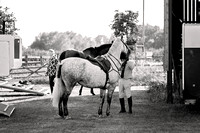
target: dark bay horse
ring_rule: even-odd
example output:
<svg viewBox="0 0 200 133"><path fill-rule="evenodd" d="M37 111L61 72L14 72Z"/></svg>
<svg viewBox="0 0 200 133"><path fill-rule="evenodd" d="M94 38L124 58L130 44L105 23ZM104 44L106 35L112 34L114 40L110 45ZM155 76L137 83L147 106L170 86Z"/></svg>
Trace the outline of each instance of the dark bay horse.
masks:
<svg viewBox="0 0 200 133"><path fill-rule="evenodd" d="M93 58L97 58L95 57L100 56L106 54L109 50L112 44L103 44L97 47L93 47L85 48L87 49L83 50L83 53L87 56L91 56ZM64 59L70 57L74 57L74 56L76 57L81 56L78 52L75 56L74 52L72 53L68 53L71 51L67 50L63 52L60 54L59 60L60 62ZM83 94L82 93L83 86L82 85L79 91L79 95ZM92 91L90 91L92 95L95 95L92 87L91 90Z"/></svg>
<svg viewBox="0 0 200 133"><path fill-rule="evenodd" d="M58 108L59 115L63 118L67 119L71 118L69 117L68 106L68 100L71 93L74 87L77 83L86 87L93 88L101 88L100 91L100 103L98 111L99 116L101 117L102 115L103 106L105 98L106 90L107 89L108 90L107 95L107 104L106 115L109 116L110 114L110 107L113 93L120 77L120 71L119 73L122 63L121 59L120 61L120 56L122 52L129 53L130 49L120 38L116 38L112 45L111 46L107 54L103 55L104 58L108 59L109 63L110 61L111 66L108 72L108 81L107 79L107 75L100 67L93 64L89 61L85 59L74 57L64 59L59 65L58 68L57 73L61 76L55 78L55 84L53 94L53 98L52 102L54 107ZM106 82L106 87L105 85Z"/></svg>

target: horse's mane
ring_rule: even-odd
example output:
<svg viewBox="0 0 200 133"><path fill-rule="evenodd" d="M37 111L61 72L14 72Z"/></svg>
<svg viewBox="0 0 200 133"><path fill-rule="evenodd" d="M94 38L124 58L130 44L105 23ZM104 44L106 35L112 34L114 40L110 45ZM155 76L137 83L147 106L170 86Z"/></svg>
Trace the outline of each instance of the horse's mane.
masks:
<svg viewBox="0 0 200 133"><path fill-rule="evenodd" d="M84 54L89 55L94 58L98 56L98 54L95 48L94 47L90 47L88 48L87 48L84 50L83 51Z"/></svg>
<svg viewBox="0 0 200 133"><path fill-rule="evenodd" d="M102 45L98 46L100 47L95 47L95 48L98 53L98 55L103 55L107 53L112 45L113 44L104 44Z"/></svg>
<svg viewBox="0 0 200 133"><path fill-rule="evenodd" d="M101 45L97 47L92 47L86 48L84 51L83 49L83 53L84 53L91 56L95 58L96 57L107 53L112 44L105 44Z"/></svg>
<svg viewBox="0 0 200 133"><path fill-rule="evenodd" d="M94 48L99 49L110 48L112 44L112 43L108 44L103 44L97 47Z"/></svg>
<svg viewBox="0 0 200 133"><path fill-rule="evenodd" d="M107 53L112 45L113 44L104 44L102 45L101 45L97 47L90 47L83 50L83 52L81 52L74 49L69 49L62 52L59 57L59 61L60 61L66 58L71 57L77 57L82 56L83 53L86 55L89 55L94 58L96 57Z"/></svg>
<svg viewBox="0 0 200 133"><path fill-rule="evenodd" d="M69 49L71 50L66 50L61 53L58 59L60 62L66 58L73 57L82 57L85 55L80 51L75 50L73 49Z"/></svg>

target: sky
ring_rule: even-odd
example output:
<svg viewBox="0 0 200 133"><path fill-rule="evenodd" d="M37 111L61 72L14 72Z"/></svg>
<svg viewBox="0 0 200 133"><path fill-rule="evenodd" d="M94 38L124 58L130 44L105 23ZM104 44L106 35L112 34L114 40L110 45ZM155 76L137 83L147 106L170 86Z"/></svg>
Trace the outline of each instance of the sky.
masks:
<svg viewBox="0 0 200 133"><path fill-rule="evenodd" d="M143 0L0 0L0 6L6 7L10 8L8 12L13 12L17 20L15 24L17 29L21 29L16 33L22 38L22 42L24 47L30 46L35 39L35 37L39 35L39 33L56 31L61 32L71 31L81 35L94 38L99 35L105 35L109 37L114 32L109 25L111 24L115 14L115 10L123 11L127 10L131 10L134 12L139 12L138 24L143 24ZM156 25L163 29L164 23L164 0L144 0L145 2L144 23L154 26Z"/></svg>

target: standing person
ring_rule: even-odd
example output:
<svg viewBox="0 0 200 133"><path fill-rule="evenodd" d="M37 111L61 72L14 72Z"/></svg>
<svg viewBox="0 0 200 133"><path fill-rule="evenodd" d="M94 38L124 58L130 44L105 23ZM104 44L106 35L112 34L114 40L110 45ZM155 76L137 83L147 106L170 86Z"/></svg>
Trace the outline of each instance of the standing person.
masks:
<svg viewBox="0 0 200 133"><path fill-rule="evenodd" d="M54 79L56 75L56 67L58 63L57 57L54 50L53 49L49 49L49 54L50 56L47 68L46 75L47 76L49 76L49 82L51 93L53 92L54 83Z"/></svg>
<svg viewBox="0 0 200 133"><path fill-rule="evenodd" d="M134 67L134 62L130 61L129 58L129 53L127 56L126 53L122 53L120 57L120 59L121 59L123 63L121 69L121 78L119 80L119 99L121 107L121 109L119 113L124 113L126 112L124 98L126 96L128 100L127 99L129 108L129 113L132 114L132 102L131 85L131 81L133 77L132 76L132 71Z"/></svg>

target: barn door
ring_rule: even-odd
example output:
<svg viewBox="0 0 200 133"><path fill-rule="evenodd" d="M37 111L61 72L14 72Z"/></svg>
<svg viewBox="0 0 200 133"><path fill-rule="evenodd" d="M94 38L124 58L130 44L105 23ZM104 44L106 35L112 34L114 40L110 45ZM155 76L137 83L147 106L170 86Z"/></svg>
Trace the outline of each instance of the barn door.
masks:
<svg viewBox="0 0 200 133"><path fill-rule="evenodd" d="M8 42L0 42L0 69L1 67L0 72L0 76L8 76L9 74L10 67L9 62L10 62L9 59L9 46Z"/></svg>
<svg viewBox="0 0 200 133"><path fill-rule="evenodd" d="M183 69L183 89L184 89L183 93L184 99L195 99L200 98L200 24L184 24L183 27L183 65L182 63Z"/></svg>

